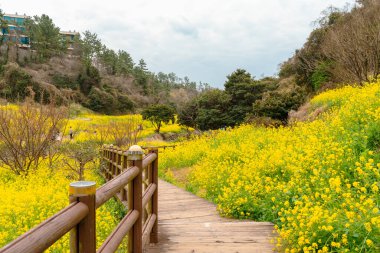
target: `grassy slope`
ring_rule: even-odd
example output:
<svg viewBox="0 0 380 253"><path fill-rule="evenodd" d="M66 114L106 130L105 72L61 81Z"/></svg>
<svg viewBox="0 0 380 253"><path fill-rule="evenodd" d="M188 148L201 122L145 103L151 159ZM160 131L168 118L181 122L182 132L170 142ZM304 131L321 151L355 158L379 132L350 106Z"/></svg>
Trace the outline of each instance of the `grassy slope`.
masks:
<svg viewBox="0 0 380 253"><path fill-rule="evenodd" d="M215 132L188 142L174 151L168 150L160 157L161 175L169 177L180 168L191 169L186 187L191 190L215 202L223 215L239 218L271 221L275 223L280 236L277 245L283 250L291 252L378 252L380 248L379 188L380 146L380 82L362 87L348 87L323 93L313 99L311 103L314 109L323 106L329 109L312 122L297 123L289 127L273 129L244 126L232 130Z"/></svg>

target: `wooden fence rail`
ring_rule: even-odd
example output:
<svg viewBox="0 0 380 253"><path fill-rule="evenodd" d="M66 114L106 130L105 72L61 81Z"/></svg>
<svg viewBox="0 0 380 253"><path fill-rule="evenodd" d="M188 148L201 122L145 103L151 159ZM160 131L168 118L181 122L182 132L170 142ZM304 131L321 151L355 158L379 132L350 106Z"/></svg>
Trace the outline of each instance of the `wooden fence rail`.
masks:
<svg viewBox="0 0 380 253"><path fill-rule="evenodd" d="M108 253L116 251L124 238L128 234L128 252L142 253L144 245L149 241L153 243L157 242L158 196L158 149L151 150L144 158L142 149L138 146L132 146L127 152L111 146L103 146L102 155L103 162L102 173L108 182L96 190L95 182L81 181L70 184L70 205L0 249L0 253L32 253L43 252L63 236L70 231L70 253ZM128 212L98 250L96 250L96 209L116 195L122 203L128 207Z"/></svg>

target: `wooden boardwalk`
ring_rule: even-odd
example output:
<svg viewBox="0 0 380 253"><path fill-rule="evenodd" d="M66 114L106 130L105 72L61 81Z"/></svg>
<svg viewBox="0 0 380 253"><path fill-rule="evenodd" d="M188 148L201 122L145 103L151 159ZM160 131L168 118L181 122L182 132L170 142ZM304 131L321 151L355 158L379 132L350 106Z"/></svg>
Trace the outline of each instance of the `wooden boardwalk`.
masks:
<svg viewBox="0 0 380 253"><path fill-rule="evenodd" d="M164 253L166 252L179 253L250 253L273 252L273 244L270 243L270 239L273 235L273 224L268 222L239 221L220 217L217 211L215 205L184 190L174 186L160 179L159 183L158 218L159 243L146 245L145 253Z"/></svg>

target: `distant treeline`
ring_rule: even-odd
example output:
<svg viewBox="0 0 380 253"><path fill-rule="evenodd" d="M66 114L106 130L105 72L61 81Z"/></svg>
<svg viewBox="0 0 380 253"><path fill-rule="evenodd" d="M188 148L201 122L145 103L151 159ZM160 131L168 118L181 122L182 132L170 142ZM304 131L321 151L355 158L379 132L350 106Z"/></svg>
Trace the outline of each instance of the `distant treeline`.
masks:
<svg viewBox="0 0 380 253"><path fill-rule="evenodd" d="M302 48L297 50L292 57L280 65L278 77L267 77L257 81L245 70L239 69L228 76L224 86L224 90L210 89L203 92L179 110L179 120L181 124L203 129L214 129L237 125L246 122L254 122L258 124L271 125L286 124L289 112L296 109L310 97L322 90L339 86L343 83L348 84L370 82L376 81L380 73L380 0L358 0L351 10L343 10L331 7L324 11L321 18L316 22L317 26L311 33Z"/></svg>

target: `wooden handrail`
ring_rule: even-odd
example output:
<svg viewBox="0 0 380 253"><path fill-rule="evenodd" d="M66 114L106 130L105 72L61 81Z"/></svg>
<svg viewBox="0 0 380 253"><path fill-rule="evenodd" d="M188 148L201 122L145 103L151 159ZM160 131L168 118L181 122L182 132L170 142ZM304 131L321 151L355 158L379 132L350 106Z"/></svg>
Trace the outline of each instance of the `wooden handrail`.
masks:
<svg viewBox="0 0 380 253"><path fill-rule="evenodd" d="M0 249L0 253L36 253L43 252L71 229L70 240L70 252L75 253L96 253L95 210L115 195L119 197L122 203L128 206L128 213L104 242L97 252L101 253L115 252L127 234L129 238L129 252L142 253L144 244L149 240L153 243L157 242L158 192L158 150L150 150L150 153L143 158L128 161L127 153L114 147L103 147L101 154L103 159L106 163L102 170L107 182L95 191L94 182L79 182L77 192L71 192L70 199L71 204L43 222ZM80 187L82 183L88 183L90 191ZM149 205L151 212L146 215L144 208ZM148 181L146 187L142 181Z"/></svg>
<svg viewBox="0 0 380 253"><path fill-rule="evenodd" d="M142 165L143 170L144 169L153 162L154 162L154 161L157 157L157 153L149 153L148 155L144 157Z"/></svg>
<svg viewBox="0 0 380 253"><path fill-rule="evenodd" d="M142 206L145 207L149 201L149 199L150 201L157 188L157 185L153 183L151 183L147 188L144 193L142 200Z"/></svg>
<svg viewBox="0 0 380 253"><path fill-rule="evenodd" d="M96 208L100 207L103 204L107 201L123 188L123 187L129 183L137 176L139 172L139 168L137 167L133 167L126 170L123 173L109 181L101 187L97 189L96 194Z"/></svg>
<svg viewBox="0 0 380 253"><path fill-rule="evenodd" d="M124 238L128 233L135 223L137 221L139 214L136 210L132 210L134 211L129 211L127 214L106 240L97 252L98 253L104 253L115 252Z"/></svg>
<svg viewBox="0 0 380 253"><path fill-rule="evenodd" d="M142 240L144 245L147 244L149 237L154 226L157 220L157 216L155 214L151 214L148 218L143 230L144 231L143 233Z"/></svg>
<svg viewBox="0 0 380 253"><path fill-rule="evenodd" d="M87 206L82 203L77 202L71 204L53 216L49 218L35 227L8 244L1 249L0 250L1 253L16 253L20 252L25 253L33 253L42 252L52 245L55 242L68 232L80 222L87 215L89 211Z"/></svg>

